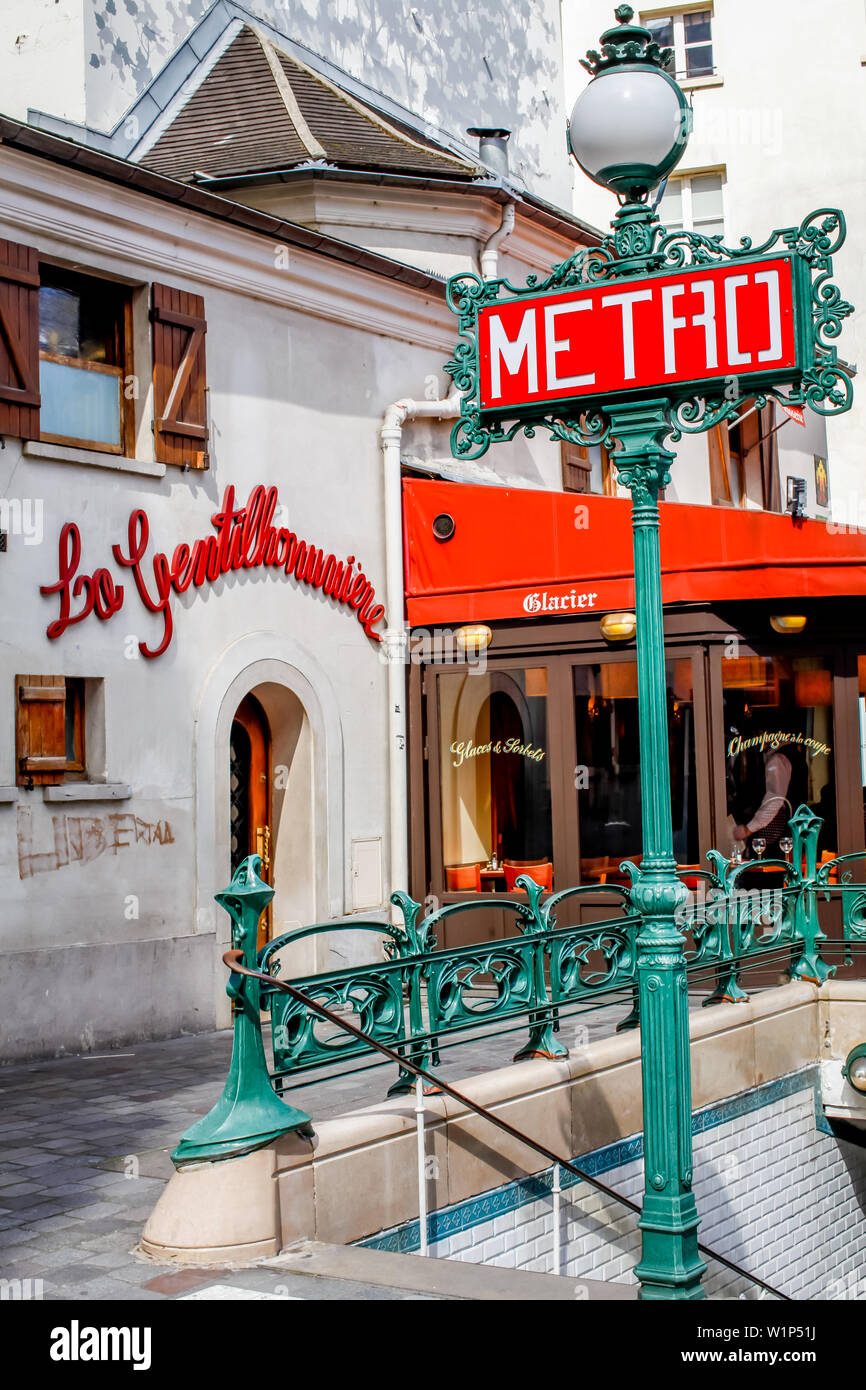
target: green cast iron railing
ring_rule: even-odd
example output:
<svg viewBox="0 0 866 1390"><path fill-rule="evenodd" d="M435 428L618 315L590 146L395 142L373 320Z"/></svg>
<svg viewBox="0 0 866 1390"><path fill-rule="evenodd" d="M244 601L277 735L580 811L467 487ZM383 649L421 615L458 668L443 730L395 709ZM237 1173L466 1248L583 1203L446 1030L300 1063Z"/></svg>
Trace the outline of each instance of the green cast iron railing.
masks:
<svg viewBox="0 0 866 1390"><path fill-rule="evenodd" d="M548 893L526 876L518 878L521 899L497 895L443 906L423 917L420 905L402 892L392 895L404 921L399 925L368 921L310 926L284 934L256 951L258 918L274 892L259 876L260 859L253 855L240 865L229 888L216 896L232 917L232 942L247 969L261 973L257 980L232 972L227 989L234 1003L235 1038L229 1079L219 1103L183 1137L174 1155L176 1163L241 1154L288 1130L308 1128L310 1116L281 1099L288 1091L382 1063L374 1046L381 1043L403 1059L388 1094L407 1092L417 1066L440 1065L442 1052L465 1042L523 1034L514 1058L568 1056L560 1036L563 1020L613 1003L633 1005L619 1029L638 1026L635 943L640 923L628 885L581 886ZM844 855L817 867L817 844L822 821L805 806L790 821L791 859L733 864L714 850L709 855L711 870L687 873L693 890L676 919L684 935L689 987L709 991L704 1003L748 998L740 983L743 972L759 964L820 984L838 968L828 960L841 946L828 941L818 921L818 899L841 897L845 964L859 945L866 950L866 884L852 882L853 866L863 855ZM382 961L293 979L293 993L280 988L281 953L308 938L351 930L377 935L382 943ZM437 950L437 935L450 917L492 907L512 915L516 934L500 940ZM576 926L556 926L562 905L589 900L603 893L620 897L620 916ZM358 1034L323 1024L321 1013L300 1002L300 994L358 1024ZM272 1060L266 1060L261 1014L270 1014ZM633 886L639 870L628 862L621 867ZM771 890L753 886L773 879Z"/></svg>
<svg viewBox="0 0 866 1390"><path fill-rule="evenodd" d="M326 1021L336 1030L347 1034L360 1046L378 1053L410 1074L416 1082L427 1083L428 1094L443 1093L552 1163L635 1214L640 1215L640 1206L598 1178L515 1127L490 1110L471 1099L441 1078L406 1059L389 1047L363 1032L287 982L277 979L271 988L293 1000L304 1010ZM698 1242L700 1252L780 1301L791 1301L789 1296L706 1244ZM223 955L224 964L244 979L268 985L271 978L244 965L241 950L234 950Z"/></svg>

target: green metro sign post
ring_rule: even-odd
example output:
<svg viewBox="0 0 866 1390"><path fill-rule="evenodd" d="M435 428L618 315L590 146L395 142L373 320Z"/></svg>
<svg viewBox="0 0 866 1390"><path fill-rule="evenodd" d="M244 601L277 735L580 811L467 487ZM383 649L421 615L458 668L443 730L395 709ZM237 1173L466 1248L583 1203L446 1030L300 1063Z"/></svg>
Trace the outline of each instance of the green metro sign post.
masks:
<svg viewBox="0 0 866 1390"><path fill-rule="evenodd" d="M718 237L664 230L646 199L684 153L692 119L685 97L666 69L670 59L624 5L584 65L594 76L574 107L569 132L570 149L586 174L617 193L622 204L602 245L584 250L523 287L466 274L451 278L447 293L462 336L448 369L462 395L461 414L451 434L456 457L477 459L492 444L545 428L553 438L611 447L619 478L631 494L634 544L643 851L640 867L626 863L641 924L637 939L643 1082L645 1187L641 1219L643 1246L637 1272L643 1299L700 1299L704 1266L697 1247L698 1214L692 1189L691 1099L686 961L676 913L687 897L673 853L660 560L658 496L675 456L667 444L733 417L746 395L763 405L769 397L831 415L851 408L853 370L837 357L834 343L851 308L832 281L832 255L845 239L844 217L834 209L822 209L756 247L747 237L731 249Z"/></svg>

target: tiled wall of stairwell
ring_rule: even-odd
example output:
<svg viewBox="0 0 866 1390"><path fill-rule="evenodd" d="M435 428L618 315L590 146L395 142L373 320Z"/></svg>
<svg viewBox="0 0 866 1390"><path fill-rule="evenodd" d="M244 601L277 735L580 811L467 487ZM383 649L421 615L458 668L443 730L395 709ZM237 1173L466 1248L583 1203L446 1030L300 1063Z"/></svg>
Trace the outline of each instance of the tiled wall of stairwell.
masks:
<svg viewBox="0 0 866 1390"><path fill-rule="evenodd" d="M697 1112L693 1117L696 1199L701 1219L700 1240L795 1299L866 1299L866 1150L834 1137L821 1112L817 1068L808 1068ZM550 1273L553 1269L552 1173L507 1185L429 1216L430 1255ZM640 1250L637 1217L564 1172L561 1205L561 1274L629 1283ZM579 1158L580 1166L638 1203L642 1189L642 1136L638 1135ZM703 1284L709 1297L760 1296L754 1286L711 1260ZM419 1249L417 1220L361 1242L365 1246L408 1251Z"/></svg>

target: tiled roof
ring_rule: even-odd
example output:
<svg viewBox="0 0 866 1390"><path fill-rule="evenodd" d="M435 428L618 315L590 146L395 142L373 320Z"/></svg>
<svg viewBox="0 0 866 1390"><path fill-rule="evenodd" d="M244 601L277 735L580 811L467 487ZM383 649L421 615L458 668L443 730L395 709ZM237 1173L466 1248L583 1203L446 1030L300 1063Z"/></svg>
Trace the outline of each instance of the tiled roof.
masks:
<svg viewBox="0 0 866 1390"><path fill-rule="evenodd" d="M140 161L143 166L180 181L190 181L196 172L221 177L289 168L315 159L340 167L471 178L481 172L479 167L378 114L293 57L279 51L257 30L245 24Z"/></svg>

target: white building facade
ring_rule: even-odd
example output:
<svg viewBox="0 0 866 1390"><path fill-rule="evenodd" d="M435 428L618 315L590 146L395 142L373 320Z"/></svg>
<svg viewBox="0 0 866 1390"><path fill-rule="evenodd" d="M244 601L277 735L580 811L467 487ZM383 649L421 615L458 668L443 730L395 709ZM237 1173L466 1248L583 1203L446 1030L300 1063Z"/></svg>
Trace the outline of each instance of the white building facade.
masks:
<svg viewBox="0 0 866 1390"><path fill-rule="evenodd" d="M4 1058L76 1052L229 1024L223 964L230 922L212 901L246 853L260 852L276 896L261 933L271 938L302 924L384 917L392 889L405 888L405 747L395 729L394 677L381 636L403 628L401 536L388 533L389 488L399 497L401 459L423 471L448 466L447 361L457 336L441 273L477 266L480 252L508 235L501 268L519 278L567 255L586 229L477 164L430 145L380 123L376 134L404 159L451 161L454 178L400 173L374 200L356 168L327 182L256 179L248 197L174 178L146 160L156 141L143 139L134 161L103 152L87 131L74 143L4 117L0 155L3 325L0 479L6 552L0 559L6 599L0 696L0 887L4 903L0 950ZM559 487L559 447L526 440L484 476L522 486ZM300 947L291 958L294 972L345 963L350 938L330 935L328 948ZM234 16L221 55L237 40L273 71L284 59ZM178 85L177 102L157 127L164 137L217 62L214 55ZM407 402L398 452L383 455L381 429L389 405ZM273 77L293 130L319 138ZM312 77L285 62L296 91Z"/></svg>

